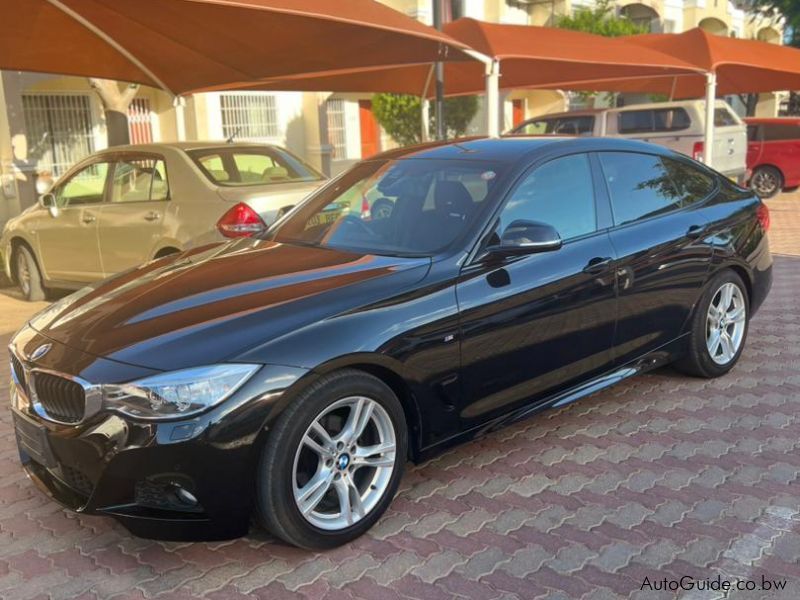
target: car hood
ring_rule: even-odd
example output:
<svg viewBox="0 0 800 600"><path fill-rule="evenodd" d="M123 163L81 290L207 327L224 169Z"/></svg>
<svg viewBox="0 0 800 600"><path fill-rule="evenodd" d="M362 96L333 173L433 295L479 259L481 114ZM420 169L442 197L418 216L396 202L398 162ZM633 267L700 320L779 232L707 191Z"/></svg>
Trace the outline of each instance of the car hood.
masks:
<svg viewBox="0 0 800 600"><path fill-rule="evenodd" d="M428 271L431 259L390 257L245 239L225 244L202 247L146 264L64 298L30 319L30 326L46 337L89 354L152 369L170 370L231 360L251 348L321 320L381 299L381 295L397 293L419 281ZM278 356L272 363L281 364Z"/></svg>

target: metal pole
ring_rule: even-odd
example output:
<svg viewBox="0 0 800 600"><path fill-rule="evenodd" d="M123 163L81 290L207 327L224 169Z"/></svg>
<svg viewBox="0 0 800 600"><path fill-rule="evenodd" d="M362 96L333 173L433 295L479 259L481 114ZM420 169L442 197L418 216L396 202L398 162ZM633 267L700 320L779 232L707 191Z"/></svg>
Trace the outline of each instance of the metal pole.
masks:
<svg viewBox="0 0 800 600"><path fill-rule="evenodd" d="M178 141L186 141L185 108L185 98L182 96L176 96L173 102L175 108L176 118L176 133Z"/></svg>
<svg viewBox="0 0 800 600"><path fill-rule="evenodd" d="M715 126L714 128L717 78L715 72L710 72L706 74L706 94L705 129L703 153L703 162L708 166L713 168L713 147Z"/></svg>
<svg viewBox="0 0 800 600"><path fill-rule="evenodd" d="M444 66L442 62L436 62L435 67L435 113L436 139L440 140L444 140L446 136L446 131L444 125ZM433 4L433 26L438 30L442 31L442 5L441 0L432 0Z"/></svg>
<svg viewBox="0 0 800 600"><path fill-rule="evenodd" d="M486 104L487 126L487 136L491 138L496 138L500 136L499 117L499 61L493 60L486 64Z"/></svg>
<svg viewBox="0 0 800 600"><path fill-rule="evenodd" d="M428 98L428 94L431 80L434 73L435 66L432 64L428 72L421 96L421 138L424 143L430 141L430 130L429 126L430 120L430 102Z"/></svg>

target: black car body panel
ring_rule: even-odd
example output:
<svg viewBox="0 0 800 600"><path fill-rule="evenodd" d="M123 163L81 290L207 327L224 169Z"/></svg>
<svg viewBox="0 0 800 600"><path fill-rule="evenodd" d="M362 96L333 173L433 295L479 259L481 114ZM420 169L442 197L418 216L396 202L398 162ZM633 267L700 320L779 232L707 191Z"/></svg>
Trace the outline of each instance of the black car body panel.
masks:
<svg viewBox="0 0 800 600"><path fill-rule="evenodd" d="M770 290L772 264L765 232L756 215L761 205L757 197L707 170L715 188L703 201L667 214L615 227L607 189L598 173L597 152L609 151L639 152L689 162L663 148L616 139L477 140L394 151L375 160L466 160L508 164L496 183L481 222L466 233L465 242L433 256L391 256L258 240L242 240L198 249L150 263L82 291L34 317L14 338L10 349L24 367L56 371L94 384L126 382L160 372L224 362L255 363L263 367L227 401L193 418L146 422L103 411L76 425L52 424L32 410L22 382L16 382L14 411L22 461L30 475L57 500L76 510L114 515L135 533L151 537L188 539L236 537L247 530L259 444L288 402L323 374L345 367L360 368L383 379L401 399L411 431L410 457L420 461L447 446L554 404L562 404L679 357L684 350L690 317L708 279L722 268L734 268L746 282L754 312ZM584 152L591 158L598 230L568 242L558 251L516 256L491 256L480 249L505 198L524 175L550 159ZM200 508L187 509L169 500L168 486L179 483L197 497ZM38 348L52 345L42 358L34 358Z"/></svg>

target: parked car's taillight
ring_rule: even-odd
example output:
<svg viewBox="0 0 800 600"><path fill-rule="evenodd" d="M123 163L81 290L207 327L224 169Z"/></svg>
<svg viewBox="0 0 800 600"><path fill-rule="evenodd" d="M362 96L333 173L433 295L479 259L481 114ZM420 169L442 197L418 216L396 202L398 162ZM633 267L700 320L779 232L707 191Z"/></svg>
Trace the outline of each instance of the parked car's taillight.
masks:
<svg viewBox="0 0 800 600"><path fill-rule="evenodd" d="M238 203L224 214L217 223L217 228L222 235L229 238L246 237L262 232L266 229L266 224L251 207L244 203Z"/></svg>
<svg viewBox="0 0 800 600"><path fill-rule="evenodd" d="M704 142L695 142L693 146L692 155L692 159L702 162L703 158Z"/></svg>
<svg viewBox="0 0 800 600"><path fill-rule="evenodd" d="M765 203L761 202L757 209L756 214L758 221L764 230L765 232L769 230L771 221L770 218L769 208Z"/></svg>

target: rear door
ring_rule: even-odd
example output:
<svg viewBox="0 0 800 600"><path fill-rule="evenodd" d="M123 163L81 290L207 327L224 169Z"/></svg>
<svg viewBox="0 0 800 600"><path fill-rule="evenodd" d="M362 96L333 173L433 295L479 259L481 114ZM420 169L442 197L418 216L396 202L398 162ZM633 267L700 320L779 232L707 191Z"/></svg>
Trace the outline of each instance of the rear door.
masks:
<svg viewBox="0 0 800 600"><path fill-rule="evenodd" d="M37 235L40 257L48 280L83 283L102 279L103 273L98 244L98 220L105 196L110 163L105 161L95 161L81 168L54 187L53 192L59 209L56 217L47 216L41 219L37 229Z"/></svg>
<svg viewBox="0 0 800 600"><path fill-rule="evenodd" d="M749 124L747 127L748 140L747 159L747 168L752 169L758 165L761 161L764 147L763 140L763 126L759 124Z"/></svg>
<svg viewBox="0 0 800 600"><path fill-rule="evenodd" d="M781 172L784 178L785 187L794 187L800 180L800 128L794 121L784 123L765 123L759 127L763 130L763 149L761 159L761 164L768 164L777 167Z"/></svg>
<svg viewBox="0 0 800 600"><path fill-rule="evenodd" d="M713 248L704 238L709 219L697 206L712 193L716 185L715 179L688 161L635 152L599 152L598 156L612 209L614 226L609 235L617 256L616 272L619 298L619 317L615 339L615 354L618 363L622 364L654 350L678 337L684 326L705 282Z"/></svg>
<svg viewBox="0 0 800 600"><path fill-rule="evenodd" d="M132 155L118 156L111 177L108 202L100 209L98 231L99 243L104 273L110 275L138 265L149 260L159 241L164 236L164 224L169 197L168 175L163 157L152 155Z"/></svg>

